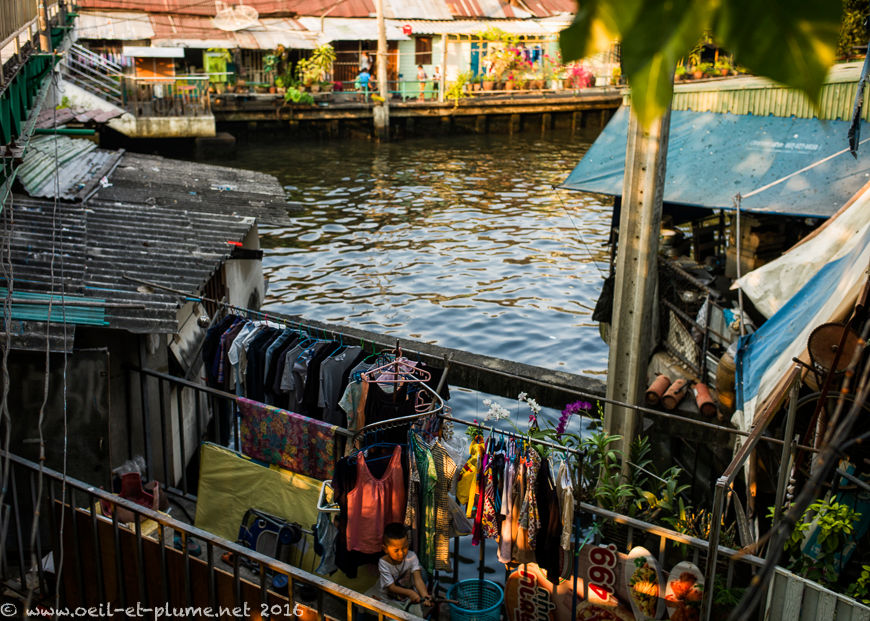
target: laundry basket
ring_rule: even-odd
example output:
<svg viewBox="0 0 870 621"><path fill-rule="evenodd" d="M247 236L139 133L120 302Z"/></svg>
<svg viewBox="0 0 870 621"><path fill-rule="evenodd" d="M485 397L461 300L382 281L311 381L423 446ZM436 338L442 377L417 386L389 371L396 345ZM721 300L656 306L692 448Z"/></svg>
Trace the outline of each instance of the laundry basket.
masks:
<svg viewBox="0 0 870 621"><path fill-rule="evenodd" d="M447 594L447 599L456 600L458 604L450 603L451 621L499 621L501 614L501 608L504 598L504 592L499 585L489 580L480 580L472 579L458 582L450 588Z"/></svg>

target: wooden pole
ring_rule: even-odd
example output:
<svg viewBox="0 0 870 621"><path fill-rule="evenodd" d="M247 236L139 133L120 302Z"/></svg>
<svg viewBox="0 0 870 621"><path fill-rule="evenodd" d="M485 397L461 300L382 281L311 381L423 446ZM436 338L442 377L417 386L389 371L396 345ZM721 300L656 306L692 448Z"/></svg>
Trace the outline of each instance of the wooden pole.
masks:
<svg viewBox="0 0 870 621"><path fill-rule="evenodd" d="M440 81L438 86L439 91L438 102L445 102L446 75L447 71L448 45L448 38L447 34L442 34L442 57L441 64Z"/></svg>
<svg viewBox="0 0 870 621"><path fill-rule="evenodd" d="M51 52L51 41L50 36L48 15L47 0L44 0L38 4L38 17L39 39L39 45L42 52Z"/></svg>
<svg viewBox="0 0 870 621"><path fill-rule="evenodd" d="M632 110L630 116L616 265L614 298L607 381L607 398L631 404L640 404L645 386L648 362L655 336L658 244L661 222L663 193L670 113L670 108L647 128L641 126ZM635 435L636 413L628 408L607 405L605 412L605 428L608 433L622 435L623 473L627 473L630 444Z"/></svg>
<svg viewBox="0 0 870 621"><path fill-rule="evenodd" d="M381 101L376 104L373 110L375 133L378 140L389 140L389 86L387 82L387 73L388 55L383 6L383 0L376 0L376 8L378 31L377 66L377 77Z"/></svg>

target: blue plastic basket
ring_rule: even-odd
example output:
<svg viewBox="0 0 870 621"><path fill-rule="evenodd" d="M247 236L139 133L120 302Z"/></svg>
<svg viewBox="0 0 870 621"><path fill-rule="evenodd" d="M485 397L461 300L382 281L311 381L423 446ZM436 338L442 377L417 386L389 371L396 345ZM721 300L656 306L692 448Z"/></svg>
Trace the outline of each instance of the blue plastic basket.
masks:
<svg viewBox="0 0 870 621"><path fill-rule="evenodd" d="M504 598L504 592L499 585L489 580L479 580L473 579L458 582L448 590L447 599L458 600L458 604L450 603L451 621L498 621L501 616L501 609Z"/></svg>

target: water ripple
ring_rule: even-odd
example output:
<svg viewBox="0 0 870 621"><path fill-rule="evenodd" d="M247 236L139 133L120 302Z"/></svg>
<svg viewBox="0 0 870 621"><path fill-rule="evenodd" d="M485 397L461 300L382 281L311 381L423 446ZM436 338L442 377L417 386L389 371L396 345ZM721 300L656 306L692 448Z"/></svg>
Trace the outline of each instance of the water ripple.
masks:
<svg viewBox="0 0 870 621"><path fill-rule="evenodd" d="M555 190L589 146L558 135L546 140L525 136L474 136L406 141L381 146L364 142L310 143L303 148L284 142L261 142L239 148L237 165L277 175L292 200L306 205L287 228L263 228L264 270L270 282L266 308L547 367L583 373L604 374L607 353L589 309L597 298L609 257L606 246L611 210L604 197Z"/></svg>

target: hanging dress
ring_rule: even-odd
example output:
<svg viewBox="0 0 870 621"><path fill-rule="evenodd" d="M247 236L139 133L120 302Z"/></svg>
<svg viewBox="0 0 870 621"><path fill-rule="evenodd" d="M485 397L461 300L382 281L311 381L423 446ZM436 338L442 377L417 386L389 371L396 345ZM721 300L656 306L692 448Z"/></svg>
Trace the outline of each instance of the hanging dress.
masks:
<svg viewBox="0 0 870 621"><path fill-rule="evenodd" d="M420 479L420 515L418 521L418 525L423 535L423 541L418 554L422 566L429 572L433 571L435 560L435 547L433 534L436 527L435 489L437 482L437 474L433 456L428 447L416 433L410 433L410 439L417 464L418 472Z"/></svg>
<svg viewBox="0 0 870 621"><path fill-rule="evenodd" d="M382 551L382 536L385 525L394 522L403 522L404 512L406 504L406 493L401 463L401 448L396 445L384 475L379 479L374 477L365 463L365 457L362 452L357 455L357 477L355 486L347 494L348 517L347 522L347 549L366 553L376 553Z"/></svg>
<svg viewBox="0 0 870 621"><path fill-rule="evenodd" d="M451 514L448 503L449 499L448 495L456 469L456 464L438 440L431 447L431 453L433 457L437 478L434 492L435 498L434 565L435 571L452 571L449 556Z"/></svg>

